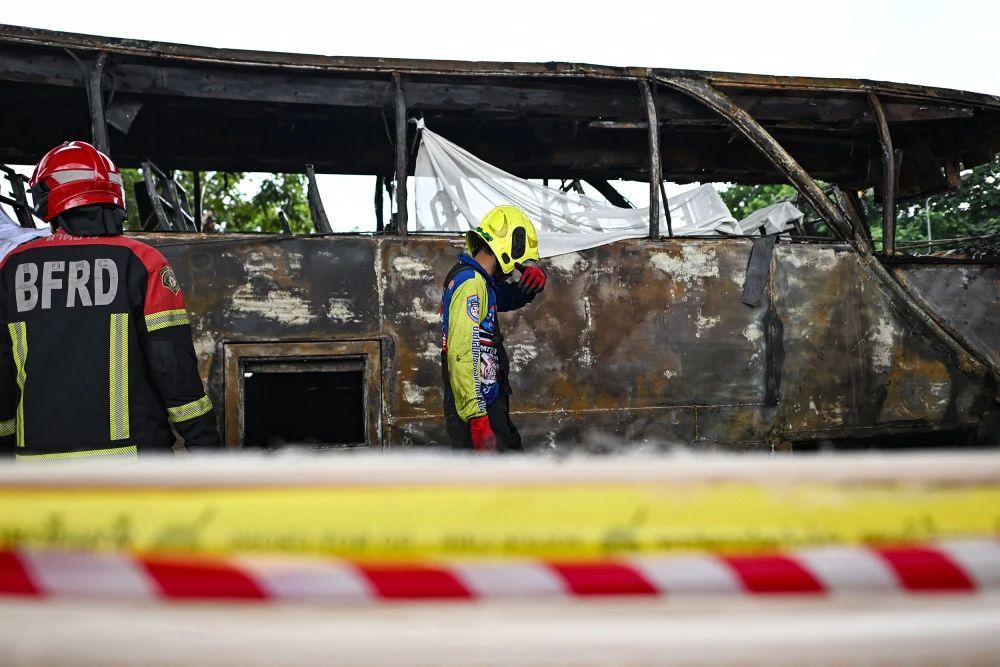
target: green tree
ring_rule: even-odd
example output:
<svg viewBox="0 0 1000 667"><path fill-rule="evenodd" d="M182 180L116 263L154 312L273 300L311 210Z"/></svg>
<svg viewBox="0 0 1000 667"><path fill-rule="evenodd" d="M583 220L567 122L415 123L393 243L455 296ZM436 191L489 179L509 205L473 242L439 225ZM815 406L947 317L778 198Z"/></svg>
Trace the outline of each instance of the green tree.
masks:
<svg viewBox="0 0 1000 667"><path fill-rule="evenodd" d="M215 219L217 231L238 232L282 232L278 216L279 211L283 211L288 219L290 229L297 234L307 234L314 230L308 206L306 177L301 174L269 174L256 186L256 192L247 198L246 192L253 179L243 172L202 172L202 210L211 212ZM138 230L139 220L134 194L134 183L142 180L141 170L123 169L123 177L126 187L128 218L128 228ZM189 192L189 200L193 191L193 172L175 172L175 179Z"/></svg>
<svg viewBox="0 0 1000 667"><path fill-rule="evenodd" d="M915 241L927 239L927 219L929 214L933 239L943 239L1000 234L1000 154L992 161L974 168L963 176L960 189L925 199L901 203L897 208L896 241Z"/></svg>
<svg viewBox="0 0 1000 667"><path fill-rule="evenodd" d="M929 215L933 240L981 236L1000 235L1000 154L992 160L963 173L961 187L956 191L935 195L930 198L898 202L897 209L896 242L920 241L927 239L927 219ZM736 218L740 219L759 209L782 200L795 198L796 191L789 185L746 185L732 184L719 194ZM872 189L868 189L863 196L873 239L880 244L882 238L882 222L881 201L875 201Z"/></svg>
<svg viewBox="0 0 1000 667"><path fill-rule="evenodd" d="M753 185L730 184L726 190L718 192L732 214L737 220L741 220L755 211L781 201L792 199L797 195L796 190L790 185L781 184Z"/></svg>

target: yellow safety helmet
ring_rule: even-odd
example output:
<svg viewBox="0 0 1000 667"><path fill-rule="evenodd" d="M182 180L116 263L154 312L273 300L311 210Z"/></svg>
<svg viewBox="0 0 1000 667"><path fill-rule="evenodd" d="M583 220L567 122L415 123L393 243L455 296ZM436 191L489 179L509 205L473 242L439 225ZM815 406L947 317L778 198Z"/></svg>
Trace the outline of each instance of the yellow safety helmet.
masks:
<svg viewBox="0 0 1000 667"><path fill-rule="evenodd" d="M472 255L475 244L473 235L477 236L485 242L497 258L502 273L509 274L515 269L515 265L531 260L539 261L537 233L531 220L518 207L503 205L495 208L486 215L475 229L467 232L466 237L468 253Z"/></svg>

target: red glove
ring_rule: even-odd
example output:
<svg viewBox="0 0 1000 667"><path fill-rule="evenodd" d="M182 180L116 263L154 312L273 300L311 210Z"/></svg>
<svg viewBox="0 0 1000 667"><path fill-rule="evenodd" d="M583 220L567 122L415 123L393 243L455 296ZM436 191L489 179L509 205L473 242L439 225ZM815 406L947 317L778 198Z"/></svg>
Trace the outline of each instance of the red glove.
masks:
<svg viewBox="0 0 1000 667"><path fill-rule="evenodd" d="M523 267L521 277L519 281L518 286L525 295L534 296L543 290L547 281L547 275L542 267L532 264Z"/></svg>
<svg viewBox="0 0 1000 667"><path fill-rule="evenodd" d="M475 450L479 452L493 452L497 450L497 439L491 427L488 416L473 417L469 421L471 436Z"/></svg>

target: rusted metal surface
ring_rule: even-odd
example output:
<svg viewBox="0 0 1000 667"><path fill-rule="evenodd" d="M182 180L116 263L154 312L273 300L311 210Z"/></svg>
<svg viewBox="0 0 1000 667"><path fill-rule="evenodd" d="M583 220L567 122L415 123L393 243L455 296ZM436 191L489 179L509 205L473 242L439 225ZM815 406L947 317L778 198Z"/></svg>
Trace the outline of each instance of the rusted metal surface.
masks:
<svg viewBox="0 0 1000 667"><path fill-rule="evenodd" d="M531 448L620 447L622 441L660 446L680 442L698 447L769 448L810 438L971 427L993 395L990 383L963 372L958 362L922 328L909 325L882 289L859 266L859 257L850 246L834 244L778 244L765 298L759 307L748 307L740 301L751 244L748 240L665 240L626 241L549 260L549 285L534 305L500 316L512 362L513 415ZM201 369L217 407L232 388L223 385L223 356L226 345L251 342L296 345L344 341L377 341L381 352L380 409L372 418L388 447L442 444L439 306L442 280L460 250L459 239L371 237L292 239L230 237L178 245L178 235L146 235L168 255L187 294Z"/></svg>
<svg viewBox="0 0 1000 667"><path fill-rule="evenodd" d="M893 272L897 278L921 299L938 318L940 322L961 337L966 344L974 349L991 364L994 369L1000 369L1000 342L998 335L1000 328L1000 264L927 264L909 263L893 266Z"/></svg>
<svg viewBox="0 0 1000 667"><path fill-rule="evenodd" d="M688 79L662 78L663 83L685 91L729 120L787 177L841 239L849 242L857 254L860 266L881 289L892 295L894 304L902 309L907 317L918 322L957 357L963 371L982 375L987 371L982 360L975 350L963 345L951 331L941 325L918 298L895 279L874 256L870 245L852 233L850 221L844 211L839 208L825 195L811 175L807 173L789 152L762 126L741 107L709 84ZM890 186L884 201L891 210L895 208L895 160L891 153L892 145L887 129L881 141L885 150L890 151L885 184ZM893 227L892 223L886 228L891 231Z"/></svg>

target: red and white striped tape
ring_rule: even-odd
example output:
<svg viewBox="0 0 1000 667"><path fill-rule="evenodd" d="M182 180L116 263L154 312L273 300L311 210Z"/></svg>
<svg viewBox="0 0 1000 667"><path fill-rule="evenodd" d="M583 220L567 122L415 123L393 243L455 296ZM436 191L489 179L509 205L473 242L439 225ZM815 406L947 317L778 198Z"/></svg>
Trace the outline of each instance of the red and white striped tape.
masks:
<svg viewBox="0 0 1000 667"><path fill-rule="evenodd" d="M668 596L680 594L832 594L846 592L972 592L1000 588L1000 540L978 540L892 547L827 547L776 554L732 556L705 554L677 556L641 556L595 561L479 561L439 564L383 564L262 557L217 558L30 551L0 552L0 595L43 597L104 597L185 600L204 599L349 603L409 599L481 599L540 596Z"/></svg>

